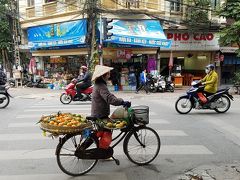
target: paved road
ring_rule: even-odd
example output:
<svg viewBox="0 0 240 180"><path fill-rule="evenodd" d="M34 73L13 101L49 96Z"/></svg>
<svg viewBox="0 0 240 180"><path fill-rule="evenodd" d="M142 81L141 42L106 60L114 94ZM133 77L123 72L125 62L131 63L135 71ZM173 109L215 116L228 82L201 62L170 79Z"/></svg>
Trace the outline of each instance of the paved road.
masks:
<svg viewBox="0 0 240 180"><path fill-rule="evenodd" d="M154 162L148 166L139 167L129 162L121 150L121 144L118 148L117 152L117 157L121 162L120 166L116 166L113 161L101 161L87 176L72 178L62 173L58 167L55 159L54 150L58 142L57 139L51 139L43 136L41 131L36 123L43 114L48 114L56 112L60 110L63 112L78 112L90 114L90 103L73 103L69 105L63 105L59 102L58 97L61 91L53 91L45 89L12 89L10 92L16 97L11 102L9 107L0 111L0 139L1 143L0 152L0 180L11 180L54 179L65 180L70 179L93 180L97 179L134 180L147 179L151 180L160 179L179 179L189 170L207 165L211 168L234 163L239 163L240 151L240 126L239 119L240 99L237 95L231 109L228 113L219 115L211 111L193 111L189 114L184 116L176 113L174 109L174 103L179 95L183 93L185 89L179 90L175 93L153 94L116 93L118 96L131 101L133 105L145 104L149 106L151 110L149 126L153 127L160 135L162 144L160 154ZM239 180L240 176L236 171L230 174ZM228 173L226 177L231 177Z"/></svg>

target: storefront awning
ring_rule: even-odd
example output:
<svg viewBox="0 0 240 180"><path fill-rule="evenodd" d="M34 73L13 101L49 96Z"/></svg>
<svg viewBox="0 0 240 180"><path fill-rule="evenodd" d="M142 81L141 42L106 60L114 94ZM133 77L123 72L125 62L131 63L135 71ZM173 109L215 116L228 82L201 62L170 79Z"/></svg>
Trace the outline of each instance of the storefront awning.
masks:
<svg viewBox="0 0 240 180"><path fill-rule="evenodd" d="M171 40L168 40L165 35L159 21L157 20L112 20L114 21L108 25L110 25L114 26L113 27L109 32L113 33L113 34L110 39L108 39L104 41L105 43L116 44L126 45L148 47L155 47L170 48L171 46Z"/></svg>
<svg viewBox="0 0 240 180"><path fill-rule="evenodd" d="M50 50L46 51L44 50L32 51L32 56L61 56L76 55L87 55L89 51L89 49L87 48L76 48L74 49L57 50Z"/></svg>
<svg viewBox="0 0 240 180"><path fill-rule="evenodd" d="M82 19L82 20L71 21L67 22L51 24L42 26L32 27L27 30L28 37L28 41L29 41L28 45L31 50L52 49L56 49L67 48L75 46L77 47L86 45L85 44L85 40L87 31L87 23L86 19Z"/></svg>

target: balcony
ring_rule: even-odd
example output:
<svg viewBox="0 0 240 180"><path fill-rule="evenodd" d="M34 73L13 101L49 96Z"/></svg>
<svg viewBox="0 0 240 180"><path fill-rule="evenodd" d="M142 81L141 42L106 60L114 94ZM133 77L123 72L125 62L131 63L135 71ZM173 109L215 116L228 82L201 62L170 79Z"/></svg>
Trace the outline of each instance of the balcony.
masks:
<svg viewBox="0 0 240 180"><path fill-rule="evenodd" d="M66 8L67 6L66 10L69 12L78 10L78 4L77 0L65 0Z"/></svg>
<svg viewBox="0 0 240 180"><path fill-rule="evenodd" d="M52 15L57 13L57 2L55 1L56 2L51 2L43 4L43 15L46 16Z"/></svg>
<svg viewBox="0 0 240 180"><path fill-rule="evenodd" d="M27 18L31 18L35 17L35 7L27 7L26 10L26 16Z"/></svg>

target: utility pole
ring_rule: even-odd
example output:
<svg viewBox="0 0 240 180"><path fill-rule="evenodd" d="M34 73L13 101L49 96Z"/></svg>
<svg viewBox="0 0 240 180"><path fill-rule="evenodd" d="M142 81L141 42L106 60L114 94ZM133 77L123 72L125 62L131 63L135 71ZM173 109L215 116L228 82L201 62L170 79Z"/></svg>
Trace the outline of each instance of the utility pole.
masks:
<svg viewBox="0 0 240 180"><path fill-rule="evenodd" d="M21 39L20 32L19 14L19 1L17 0L11 0L10 4L12 20L12 25L11 23L12 29L13 46L14 54L14 62L16 66L16 67L21 66L20 55L19 47Z"/></svg>

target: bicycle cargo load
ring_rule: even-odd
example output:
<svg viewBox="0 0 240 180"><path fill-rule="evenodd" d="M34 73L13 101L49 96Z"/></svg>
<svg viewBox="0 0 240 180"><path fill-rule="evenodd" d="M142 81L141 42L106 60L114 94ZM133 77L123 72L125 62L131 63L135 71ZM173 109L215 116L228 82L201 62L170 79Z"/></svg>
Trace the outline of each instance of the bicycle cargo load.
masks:
<svg viewBox="0 0 240 180"><path fill-rule="evenodd" d="M43 131L58 135L64 134L68 134L80 132L84 130L86 128L91 128L91 123L87 121L86 120L83 116L79 114L63 113L57 113L57 114L46 116L42 116L41 120L39 121L40 123L40 127Z"/></svg>
<svg viewBox="0 0 240 180"><path fill-rule="evenodd" d="M133 113L133 119L134 123L139 124L148 124L149 122L149 108L148 106L140 105L142 106L138 106L132 107Z"/></svg>

